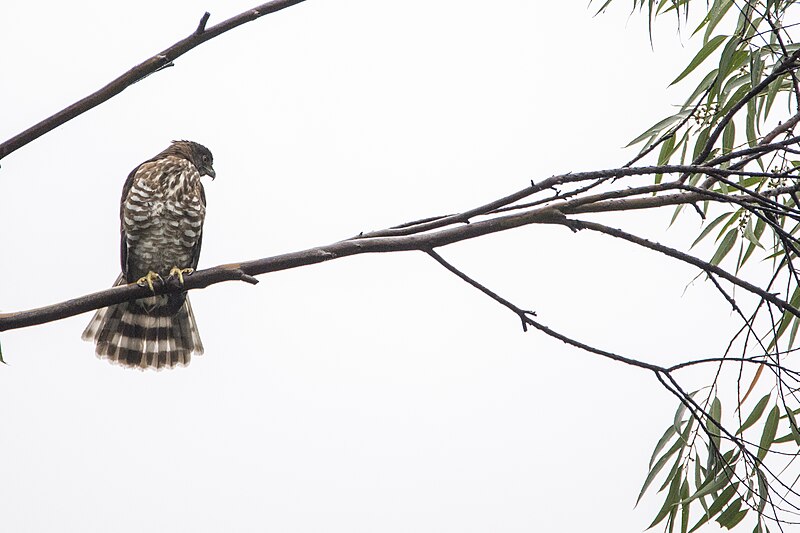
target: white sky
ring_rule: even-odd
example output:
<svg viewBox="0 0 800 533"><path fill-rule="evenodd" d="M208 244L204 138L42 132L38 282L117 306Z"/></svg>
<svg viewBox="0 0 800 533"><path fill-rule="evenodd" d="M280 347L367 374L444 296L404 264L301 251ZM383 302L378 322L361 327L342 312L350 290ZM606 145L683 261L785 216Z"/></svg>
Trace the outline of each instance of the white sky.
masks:
<svg viewBox="0 0 800 533"><path fill-rule="evenodd" d="M191 295L206 353L188 367L162 373L128 371L99 360L79 337L91 314L0 335L7 365L0 370L0 529L6 531L159 532L268 531L303 532L642 531L661 503L653 497L632 510L651 452L676 405L651 375L564 346L536 332L522 333L517 318L419 253L355 257L262 277L259 286L225 283ZM468 209L556 173L622 166L634 153L620 147L679 104L690 87L665 89L697 49L697 42L676 39L672 26L664 25L651 50L643 15L628 16L629 1L597 19L584 2L311 0L218 37L113 99L2 160L0 177L0 312L32 308L107 288L118 274L118 201L129 170L179 138L201 141L213 151L218 178L206 184L208 207L201 267L294 251L422 217ZM606 349L658 363L720 353L735 321L714 291L684 266L609 238L544 227L530 227L440 249L441 255L559 331ZM209 26L256 4L240 0L106 2L5 2L0 8L0 136L4 140L85 95L191 32L205 9L212 13ZM699 230L698 217L688 216L667 232L670 210L602 219L685 249Z"/></svg>

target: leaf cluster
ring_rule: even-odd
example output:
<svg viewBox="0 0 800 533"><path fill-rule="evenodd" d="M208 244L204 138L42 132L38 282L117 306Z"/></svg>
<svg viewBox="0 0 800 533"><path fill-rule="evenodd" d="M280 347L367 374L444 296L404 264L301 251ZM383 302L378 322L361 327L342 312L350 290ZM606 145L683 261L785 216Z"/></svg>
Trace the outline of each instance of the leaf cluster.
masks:
<svg viewBox="0 0 800 533"><path fill-rule="evenodd" d="M789 467L800 450L800 436L795 418L800 411L796 374L786 369L784 358L793 351L800 325L796 311L800 306L800 273L795 269L800 245L800 200L795 192L768 198L763 195L768 189L797 186L800 175L800 150L793 129L800 120L800 84L796 75L800 50L794 34L800 27L790 22L796 0L715 0L701 3L696 0L633 0L632 9L646 13L652 41L655 22L661 17L674 17L681 32L686 32L699 48L687 65L675 76L670 85L689 86L687 98L668 115L635 137L627 146L639 146L639 152L629 165L651 156L657 166L680 165L718 166L735 174L720 176L685 171L674 184L720 199L742 195L755 199L757 203L730 201L726 210L711 212L724 202L704 201L695 206L705 223L691 247L713 238L714 246L708 262L715 266L732 263L737 275L753 256L772 263L772 276L767 289L781 293L789 305L778 314L761 300L751 315L744 315L732 295L724 294L744 322L722 359L728 358L736 340L742 352L735 404L736 426L723 418L724 387L719 370L707 390L712 390L703 402L696 401L697 394L676 393L682 403L655 448L639 498L652 491L663 494L663 503L650 527L663 523L668 531L694 532L712 521L729 529L741 525L746 517L754 516L754 533L769 531L769 525L790 523L800 507L793 486L772 470L775 457L787 459ZM763 385L764 368L775 381L743 418L742 412L751 393ZM744 395L740 393L745 366L760 364ZM675 208L672 221L685 211L683 203ZM613 0L600 3L597 13L607 10ZM656 174L655 184L664 183L668 175Z"/></svg>

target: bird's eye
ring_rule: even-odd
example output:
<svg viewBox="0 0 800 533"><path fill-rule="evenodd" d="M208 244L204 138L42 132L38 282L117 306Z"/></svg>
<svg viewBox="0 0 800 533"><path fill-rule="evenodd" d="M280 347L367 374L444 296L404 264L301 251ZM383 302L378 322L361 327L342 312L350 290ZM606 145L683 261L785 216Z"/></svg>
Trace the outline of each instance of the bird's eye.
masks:
<svg viewBox="0 0 800 533"><path fill-rule="evenodd" d="M208 163L209 159L207 155L204 155L203 154L202 159L204 163Z"/></svg>

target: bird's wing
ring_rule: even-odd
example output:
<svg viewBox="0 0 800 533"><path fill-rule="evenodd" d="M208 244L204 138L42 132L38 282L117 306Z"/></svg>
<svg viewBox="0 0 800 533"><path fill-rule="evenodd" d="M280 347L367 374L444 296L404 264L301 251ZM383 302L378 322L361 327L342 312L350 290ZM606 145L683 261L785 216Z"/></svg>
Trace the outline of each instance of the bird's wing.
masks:
<svg viewBox="0 0 800 533"><path fill-rule="evenodd" d="M196 269L198 265L202 242L203 233L202 228L202 221L201 223L199 235L195 244L192 248L191 255L191 268ZM200 185L200 190L201 202L205 210L206 204L206 198L204 188L201 182Z"/></svg>
<svg viewBox="0 0 800 533"><path fill-rule="evenodd" d="M130 172L123 187L120 205L120 257L122 274L126 281L126 282L130 282L127 275L128 271L127 258L128 253L127 246L127 236L124 227L124 212L126 201L134 183L135 177L142 165L141 164Z"/></svg>

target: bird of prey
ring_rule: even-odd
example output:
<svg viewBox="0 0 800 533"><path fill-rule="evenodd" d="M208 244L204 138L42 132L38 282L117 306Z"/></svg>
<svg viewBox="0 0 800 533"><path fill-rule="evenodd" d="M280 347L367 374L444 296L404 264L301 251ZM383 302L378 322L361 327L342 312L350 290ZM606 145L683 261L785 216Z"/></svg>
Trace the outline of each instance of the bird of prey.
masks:
<svg viewBox="0 0 800 533"><path fill-rule="evenodd" d="M201 176L206 175L215 178L212 153L205 147L192 141L174 141L167 149L136 167L129 175L123 188L120 208L121 228L121 273L115 285L137 282L153 289L153 283L171 278L183 283L183 275L190 273L197 267L201 245L206 202ZM124 366L159 369L189 364L192 353L203 354L203 348L187 293L183 291L133 300L98 310L83 333L82 338L96 343L96 352L99 357Z"/></svg>

